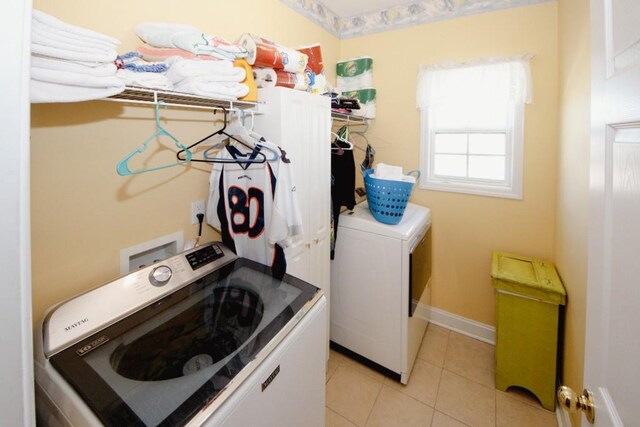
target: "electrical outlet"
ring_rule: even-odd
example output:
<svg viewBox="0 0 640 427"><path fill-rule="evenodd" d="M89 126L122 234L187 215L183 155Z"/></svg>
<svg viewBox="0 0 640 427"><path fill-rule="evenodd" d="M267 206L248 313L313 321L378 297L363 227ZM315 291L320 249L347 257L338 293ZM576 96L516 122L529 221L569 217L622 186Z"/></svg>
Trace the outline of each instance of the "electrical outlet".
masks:
<svg viewBox="0 0 640 427"><path fill-rule="evenodd" d="M195 225L199 223L197 216L200 213L205 214L205 201L203 200L199 200L191 203L191 225Z"/></svg>

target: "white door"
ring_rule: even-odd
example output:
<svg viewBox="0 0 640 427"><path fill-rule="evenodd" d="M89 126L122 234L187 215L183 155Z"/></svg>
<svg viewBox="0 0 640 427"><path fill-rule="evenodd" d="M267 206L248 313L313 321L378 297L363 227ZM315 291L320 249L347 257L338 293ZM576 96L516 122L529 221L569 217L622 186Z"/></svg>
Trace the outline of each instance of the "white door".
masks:
<svg viewBox="0 0 640 427"><path fill-rule="evenodd" d="M592 0L592 131L591 154L591 205L586 349L584 385L594 394L596 407L595 426L635 426L640 425L640 254L640 109L640 0ZM583 418L583 426L590 425Z"/></svg>
<svg viewBox="0 0 640 427"><path fill-rule="evenodd" d="M292 168L300 210L302 215L304 235L297 238L285 252L287 261L287 273L311 283L312 279L309 272L310 256L310 244L309 231L311 227L309 212L311 208L312 178L309 174L310 162L305 143L309 138L310 107L306 101L305 93L292 91L285 95L281 92L281 101L282 139L278 143L283 145L288 157L291 161Z"/></svg>

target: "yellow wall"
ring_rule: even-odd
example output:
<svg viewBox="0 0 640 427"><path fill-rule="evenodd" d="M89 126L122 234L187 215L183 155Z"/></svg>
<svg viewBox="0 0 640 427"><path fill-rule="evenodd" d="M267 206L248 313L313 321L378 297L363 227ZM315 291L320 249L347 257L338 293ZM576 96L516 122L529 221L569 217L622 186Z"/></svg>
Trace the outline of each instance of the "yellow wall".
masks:
<svg viewBox="0 0 640 427"><path fill-rule="evenodd" d="M33 314L36 322L47 307L117 276L119 272L119 250L181 230L185 232L185 240L194 238L198 227L190 224L190 201L206 199L208 188L207 166L193 165L189 168L176 167L163 171L129 177L119 177L114 166L124 155L140 145L154 131L151 107L129 107L107 101L69 104L34 105L32 109L32 224ZM334 64L339 57L339 40L276 0L256 1L189 0L174 2L139 0L124 3L80 0L69 1L35 0L34 7L66 21L116 37L122 41L120 53L134 49L139 43L133 31L134 24L143 21L181 22L196 26L207 32L233 40L244 32L252 32L291 46L321 42L326 64ZM184 142L192 142L212 132L211 113L172 110L162 113L167 129ZM172 153L165 149L157 154L168 162L173 161ZM211 228L205 227L205 240L215 237ZM333 67L328 67L330 78L335 74Z"/></svg>
<svg viewBox="0 0 640 427"><path fill-rule="evenodd" d="M378 151L377 160L404 166L406 170L418 168L419 120L415 104L415 83L419 65L452 60L459 61L532 52L536 55L532 62L534 103L526 107L524 201L520 201L423 190L416 190L412 201L431 207L434 221L434 261L432 301L435 307L488 324L494 324L494 299L490 278L491 250L499 250L553 259L558 127L557 101L558 37L557 4L553 2L444 21L340 42L340 41L278 1L195 1L159 3L150 0L140 1L116 8L104 2L36 0L34 6L66 21L109 34L123 41L121 52L134 48L138 42L131 28L139 21L148 20L190 23L206 31L233 39L243 32L251 31L288 45L321 42L330 81L334 75L333 65L338 58L368 54L374 58L374 83L378 90L378 116L366 135ZM207 198L207 168L197 165L125 178L115 175L115 163L125 154L140 144L152 131L153 109L103 102L61 105L36 105L32 110L33 295L35 320L39 318L46 307L118 275L118 258L120 249L183 229L187 240L195 235L196 227L189 224L190 201ZM184 141L191 141L211 131L210 114L170 110L164 113L166 127ZM204 238L211 239L215 234L208 228ZM171 156L167 149L161 155Z"/></svg>
<svg viewBox="0 0 640 427"><path fill-rule="evenodd" d="M589 181L590 113L590 21L588 0L562 0L559 4L559 44L560 122L558 196L556 219L555 260L568 295L564 344L563 383L575 390L582 390L584 358L586 295L588 260ZM579 415L572 419L574 425L578 425L580 419Z"/></svg>
<svg viewBox="0 0 640 427"><path fill-rule="evenodd" d="M366 134L378 152L376 160L403 166L407 171L419 167L419 116L415 106L416 79L419 65L450 61L464 61L487 57L535 53L532 63L534 102L525 108L524 200L519 201L416 189L412 201L431 207L433 218L433 239L434 257L432 303L437 308L487 324L495 324L494 295L490 279L491 251L497 250L550 259L553 255L558 125L557 102L557 3L551 2L444 21L345 41L341 44L341 57L371 55L374 62L374 85L377 89L377 118Z"/></svg>

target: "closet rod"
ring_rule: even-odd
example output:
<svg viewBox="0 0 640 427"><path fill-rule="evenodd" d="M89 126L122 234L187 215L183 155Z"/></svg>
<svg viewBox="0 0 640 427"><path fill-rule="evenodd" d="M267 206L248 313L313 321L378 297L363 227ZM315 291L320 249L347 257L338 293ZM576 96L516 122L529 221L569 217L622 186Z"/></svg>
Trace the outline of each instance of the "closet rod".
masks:
<svg viewBox="0 0 640 427"><path fill-rule="evenodd" d="M176 108L194 109L205 110L209 111L212 110L221 110L225 108L221 106L206 106L190 104L183 104L171 102L163 104L164 106ZM141 100L125 99L114 99L108 98L104 100L129 104L153 105L156 104L152 101Z"/></svg>
<svg viewBox="0 0 640 427"><path fill-rule="evenodd" d="M360 116L346 114L334 111L332 111L331 114L332 118L338 121L345 122L348 124L359 125L363 125L368 124L368 119L364 117Z"/></svg>

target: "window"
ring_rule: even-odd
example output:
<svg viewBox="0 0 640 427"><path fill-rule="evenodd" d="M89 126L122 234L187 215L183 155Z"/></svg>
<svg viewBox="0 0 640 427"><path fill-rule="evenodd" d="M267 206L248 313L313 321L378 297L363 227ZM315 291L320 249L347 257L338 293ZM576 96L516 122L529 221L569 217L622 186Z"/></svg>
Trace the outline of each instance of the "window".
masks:
<svg viewBox="0 0 640 427"><path fill-rule="evenodd" d="M419 74L417 98L421 116L420 187L435 190L459 192L509 198L522 199L523 163L524 103L531 103L529 56L502 60L487 60L471 64L441 65L422 67Z"/></svg>

